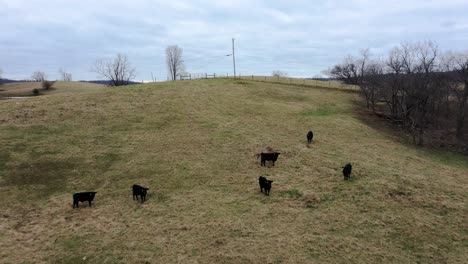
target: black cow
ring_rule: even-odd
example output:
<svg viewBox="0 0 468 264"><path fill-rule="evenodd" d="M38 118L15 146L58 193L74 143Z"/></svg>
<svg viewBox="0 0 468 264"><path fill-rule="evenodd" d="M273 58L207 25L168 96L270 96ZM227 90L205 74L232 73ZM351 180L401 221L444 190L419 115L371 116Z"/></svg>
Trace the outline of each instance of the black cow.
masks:
<svg viewBox="0 0 468 264"><path fill-rule="evenodd" d="M313 137L313 132L311 131L310 130L307 134L307 139L309 145L312 141Z"/></svg>
<svg viewBox="0 0 468 264"><path fill-rule="evenodd" d="M261 159L261 166L266 166L266 161L272 161L272 165L275 166L275 161L276 161L278 157L281 153L276 152L270 153L263 153L263 151L260 155Z"/></svg>
<svg viewBox="0 0 468 264"><path fill-rule="evenodd" d="M271 183L274 181L270 180L267 180L265 177L261 176L259 178L260 191L265 193L265 195L269 195L271 188Z"/></svg>
<svg viewBox="0 0 468 264"><path fill-rule="evenodd" d="M147 190L149 190L149 189L136 184L132 186L133 194L133 200L138 200L138 196L140 196L141 200L141 204L142 203L146 200Z"/></svg>
<svg viewBox="0 0 468 264"><path fill-rule="evenodd" d="M353 166L349 163L347 164L343 167L341 168L343 168L343 172L344 180L346 180L350 179L351 175L352 167Z"/></svg>
<svg viewBox="0 0 468 264"><path fill-rule="evenodd" d="M92 202L97 192L80 192L82 193L77 193L73 194L73 208L79 208L79 202L83 202L88 201L90 207L92 206Z"/></svg>

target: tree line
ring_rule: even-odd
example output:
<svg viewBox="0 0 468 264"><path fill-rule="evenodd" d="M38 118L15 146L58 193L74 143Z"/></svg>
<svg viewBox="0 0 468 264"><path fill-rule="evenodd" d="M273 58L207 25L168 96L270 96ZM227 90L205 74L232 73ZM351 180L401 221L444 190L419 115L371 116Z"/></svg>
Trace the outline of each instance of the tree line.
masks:
<svg viewBox="0 0 468 264"><path fill-rule="evenodd" d="M425 140L425 134L431 131L442 130L449 136L455 136L458 141L466 144L466 118L468 94L468 52L441 52L435 43L427 41L416 43L404 43L391 49L387 56L380 58L373 58L368 49L362 50L358 56L349 56L341 63L328 70L328 74L332 77L337 78L345 83L358 86L368 108L376 115L387 118L399 124L412 135L414 144L423 145Z"/></svg>

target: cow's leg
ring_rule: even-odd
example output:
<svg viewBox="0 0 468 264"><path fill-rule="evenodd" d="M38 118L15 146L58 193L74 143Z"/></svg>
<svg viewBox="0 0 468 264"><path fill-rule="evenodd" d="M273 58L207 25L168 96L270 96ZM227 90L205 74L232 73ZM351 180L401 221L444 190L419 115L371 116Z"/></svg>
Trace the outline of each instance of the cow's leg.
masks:
<svg viewBox="0 0 468 264"><path fill-rule="evenodd" d="M88 200L90 208L92 205L92 201L90 200Z"/></svg>

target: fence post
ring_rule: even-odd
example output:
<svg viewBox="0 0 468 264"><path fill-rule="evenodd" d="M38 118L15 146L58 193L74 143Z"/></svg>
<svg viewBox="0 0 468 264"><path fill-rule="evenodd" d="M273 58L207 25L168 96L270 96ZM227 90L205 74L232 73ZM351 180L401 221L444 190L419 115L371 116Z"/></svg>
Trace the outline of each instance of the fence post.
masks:
<svg viewBox="0 0 468 264"><path fill-rule="evenodd" d="M213 77L215 80L216 78L216 76L214 72Z"/></svg>

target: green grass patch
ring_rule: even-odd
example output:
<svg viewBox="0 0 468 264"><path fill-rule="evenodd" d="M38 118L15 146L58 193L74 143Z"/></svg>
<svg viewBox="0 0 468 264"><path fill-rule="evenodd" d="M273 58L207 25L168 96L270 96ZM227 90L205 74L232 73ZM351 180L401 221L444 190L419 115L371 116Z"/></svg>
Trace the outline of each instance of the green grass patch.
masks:
<svg viewBox="0 0 468 264"><path fill-rule="evenodd" d="M79 249L82 243L82 239L80 237L76 236L72 236L71 238L67 239L62 242L62 246L67 250L70 251L74 251Z"/></svg>
<svg viewBox="0 0 468 264"><path fill-rule="evenodd" d="M98 166L101 170L105 171L111 167L115 162L119 160L119 155L114 153L105 153L103 154L98 156L96 159Z"/></svg>
<svg viewBox="0 0 468 264"><path fill-rule="evenodd" d="M453 166L461 168L468 169L468 156L463 155L442 150L428 149L420 149L419 152L429 157L433 160L449 166Z"/></svg>
<svg viewBox="0 0 468 264"><path fill-rule="evenodd" d="M33 188L35 189L34 193L40 196L48 196L53 194L53 193L66 190L66 188L68 181L68 177L72 175L74 170L77 166L78 161L54 160L39 157L39 158L21 162L9 162L6 167L7 171L4 176L5 184L8 186L16 186L22 189L29 189Z"/></svg>
<svg viewBox="0 0 468 264"><path fill-rule="evenodd" d="M283 191L281 192L281 196L284 196L290 198L297 199L302 197L303 195L303 193L296 189L289 189L291 190Z"/></svg>
<svg viewBox="0 0 468 264"><path fill-rule="evenodd" d="M320 106L319 108L302 111L300 114L303 116L308 117L325 117L334 115L338 113L338 110L336 106L331 105L327 105L325 106Z"/></svg>

